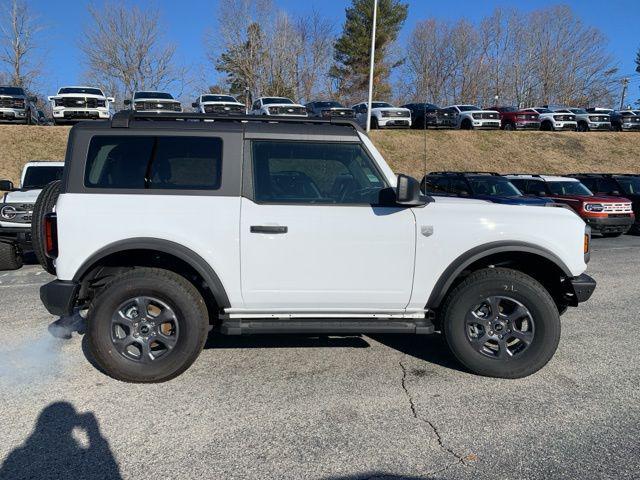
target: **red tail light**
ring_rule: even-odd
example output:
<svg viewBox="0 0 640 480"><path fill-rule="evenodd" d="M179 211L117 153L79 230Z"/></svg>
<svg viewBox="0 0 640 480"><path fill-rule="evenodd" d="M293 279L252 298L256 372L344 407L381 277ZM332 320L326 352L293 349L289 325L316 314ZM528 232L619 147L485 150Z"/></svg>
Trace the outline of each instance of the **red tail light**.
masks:
<svg viewBox="0 0 640 480"><path fill-rule="evenodd" d="M45 215L43 227L44 231L43 240L44 238L44 248L46 256L50 258L56 258L58 254L57 222L57 218L55 213L49 213Z"/></svg>

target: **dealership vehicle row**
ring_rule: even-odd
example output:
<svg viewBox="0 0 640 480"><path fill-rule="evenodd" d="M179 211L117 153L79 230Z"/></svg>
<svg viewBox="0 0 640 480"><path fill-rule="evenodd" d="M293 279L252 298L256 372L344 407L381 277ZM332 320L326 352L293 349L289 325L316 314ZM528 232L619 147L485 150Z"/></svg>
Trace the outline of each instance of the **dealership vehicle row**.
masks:
<svg viewBox="0 0 640 480"><path fill-rule="evenodd" d="M497 105L487 108L464 104L458 104L442 107L423 102L411 103L398 107L383 101L373 101L369 119L368 102L363 102L347 107L334 100L313 100L303 105L285 97L258 97L248 107L231 94L201 94L191 105L194 112L217 114L312 117L323 118L355 118L363 127L369 121L371 128L452 128L456 129L574 131L640 131L640 111L629 108L617 110L597 107L585 108L557 105L548 105L525 108ZM53 124L71 124L81 120L109 119L116 112L115 98L107 96L100 88L83 86L66 86L59 89L56 95L48 97L51 107ZM48 124L45 114L35 106L36 98L28 96L21 87L0 86L0 121L30 124ZM123 101L124 108L143 113L184 112L183 105L168 92L150 91L135 91L131 98Z"/></svg>

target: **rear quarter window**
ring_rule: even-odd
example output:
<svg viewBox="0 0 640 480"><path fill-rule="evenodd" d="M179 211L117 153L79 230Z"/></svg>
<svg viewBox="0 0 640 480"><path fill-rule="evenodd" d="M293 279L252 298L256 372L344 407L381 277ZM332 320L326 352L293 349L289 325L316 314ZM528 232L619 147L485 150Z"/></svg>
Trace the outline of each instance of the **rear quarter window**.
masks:
<svg viewBox="0 0 640 480"><path fill-rule="evenodd" d="M84 183L89 188L130 189L151 190L155 189L168 190L218 190L221 185L222 159L222 139L214 137L175 136L96 136L91 139L86 163Z"/></svg>

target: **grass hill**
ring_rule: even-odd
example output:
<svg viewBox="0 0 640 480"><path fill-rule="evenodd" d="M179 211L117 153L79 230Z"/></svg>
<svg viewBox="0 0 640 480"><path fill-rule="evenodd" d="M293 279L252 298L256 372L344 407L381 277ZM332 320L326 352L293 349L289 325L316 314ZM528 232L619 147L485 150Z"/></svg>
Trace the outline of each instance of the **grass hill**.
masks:
<svg viewBox="0 0 640 480"><path fill-rule="evenodd" d="M374 131L370 136L396 173L405 173L421 178L425 170L475 170L500 172L557 173L594 172L600 171L630 173L640 173L640 132L617 133L603 132L578 133L574 132L526 132L429 130L425 131L408 130ZM0 130L0 178L9 178L17 184L23 164L31 160L64 160L69 127L33 127L10 125L1 125Z"/></svg>

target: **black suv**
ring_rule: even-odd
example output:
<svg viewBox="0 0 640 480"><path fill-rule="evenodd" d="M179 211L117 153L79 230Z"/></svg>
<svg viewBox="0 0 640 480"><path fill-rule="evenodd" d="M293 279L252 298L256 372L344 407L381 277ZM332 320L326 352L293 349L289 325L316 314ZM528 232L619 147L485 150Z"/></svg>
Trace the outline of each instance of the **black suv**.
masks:
<svg viewBox="0 0 640 480"><path fill-rule="evenodd" d="M434 128L444 126L450 126L445 117L441 108L434 104L428 103L412 103L403 105L402 108L410 109L412 122L412 128L417 129Z"/></svg>
<svg viewBox="0 0 640 480"><path fill-rule="evenodd" d="M627 199L632 202L632 208L636 218L635 222L631 228L630 233L640 234L640 174L621 174L599 173L580 173L578 174L567 175L578 179L588 188L597 195L605 195Z"/></svg>
<svg viewBox="0 0 640 480"><path fill-rule="evenodd" d="M422 191L426 194L433 195L451 195L489 201L494 203L514 205L544 206L553 202L549 200L533 196L524 196L509 180L495 172L431 172L423 177L421 184Z"/></svg>
<svg viewBox="0 0 640 480"><path fill-rule="evenodd" d="M640 131L640 112L632 110L622 110L618 111L614 111L610 114L611 126L614 131Z"/></svg>
<svg viewBox="0 0 640 480"><path fill-rule="evenodd" d="M325 118L334 118L332 117L352 119L355 118L355 111L352 109L347 107L336 101L313 101L305 105L305 106L310 117Z"/></svg>

